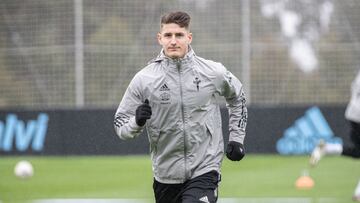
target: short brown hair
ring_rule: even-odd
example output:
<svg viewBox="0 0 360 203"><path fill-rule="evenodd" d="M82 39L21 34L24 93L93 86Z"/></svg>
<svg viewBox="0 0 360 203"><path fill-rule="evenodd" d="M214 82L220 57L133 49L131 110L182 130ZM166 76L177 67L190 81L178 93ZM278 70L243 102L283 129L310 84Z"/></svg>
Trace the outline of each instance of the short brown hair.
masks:
<svg viewBox="0 0 360 203"><path fill-rule="evenodd" d="M161 21L161 26L160 24L161 28L163 24L167 24L174 23L178 25L183 28L189 29L190 21L191 18L190 17L186 12L178 11L174 11L176 12L171 12L166 14L162 16Z"/></svg>

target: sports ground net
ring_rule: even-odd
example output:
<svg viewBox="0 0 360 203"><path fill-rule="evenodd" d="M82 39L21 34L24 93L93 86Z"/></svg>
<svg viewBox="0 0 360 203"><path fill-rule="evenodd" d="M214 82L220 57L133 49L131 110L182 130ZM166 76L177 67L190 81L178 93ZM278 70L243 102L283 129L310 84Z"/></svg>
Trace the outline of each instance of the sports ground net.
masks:
<svg viewBox="0 0 360 203"><path fill-rule="evenodd" d="M176 0L172 1L150 0L58 0L54 1L44 0L21 1L17 0L1 0L0 5L0 82L1 90L0 107L33 107L37 108L82 107L112 107L117 106L132 77L154 57L159 53L160 49L156 39L160 17L163 13L174 10L185 10L192 16L191 30L194 37L192 45L197 55L209 59L221 62L243 82L249 103L257 105L294 105L307 103L336 104L345 104L349 98L350 84L359 68L360 60L360 28L357 24L360 20L360 0L255 0Z"/></svg>

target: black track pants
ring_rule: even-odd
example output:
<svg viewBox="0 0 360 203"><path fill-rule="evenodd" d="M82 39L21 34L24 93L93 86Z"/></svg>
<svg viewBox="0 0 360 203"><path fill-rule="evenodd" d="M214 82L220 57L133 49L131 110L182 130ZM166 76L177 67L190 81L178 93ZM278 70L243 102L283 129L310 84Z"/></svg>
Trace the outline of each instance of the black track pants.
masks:
<svg viewBox="0 0 360 203"><path fill-rule="evenodd" d="M353 145L351 146L344 146L343 150L342 155L347 156L349 156L355 158L360 158L360 123L358 123L350 121L351 130L350 133L350 137Z"/></svg>
<svg viewBox="0 0 360 203"><path fill-rule="evenodd" d="M216 203L217 201L218 184L220 179L218 172L212 171L207 173L190 180L189 180L182 184L164 184L159 182L155 180L154 181L153 187L155 195L156 203L206 203L204 202L211 203Z"/></svg>

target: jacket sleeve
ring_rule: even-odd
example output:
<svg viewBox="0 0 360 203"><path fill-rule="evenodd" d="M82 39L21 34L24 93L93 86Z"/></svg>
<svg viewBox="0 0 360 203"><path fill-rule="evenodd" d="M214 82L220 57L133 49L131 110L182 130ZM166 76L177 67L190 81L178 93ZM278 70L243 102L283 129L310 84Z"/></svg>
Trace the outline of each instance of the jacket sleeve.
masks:
<svg viewBox="0 0 360 203"><path fill-rule="evenodd" d="M119 105L115 114L114 121L114 126L116 134L122 139L127 140L125 139L130 139L138 136L142 131L143 127L137 126L135 119L135 112L137 107L142 104L141 87L140 80L137 74L130 83Z"/></svg>
<svg viewBox="0 0 360 203"><path fill-rule="evenodd" d="M228 71L223 66L223 70L220 76L220 89L219 87L220 95L226 99L226 106L229 112L229 141L235 141L243 144L245 139L248 114L246 104L246 99L242 84L232 73Z"/></svg>
<svg viewBox="0 0 360 203"><path fill-rule="evenodd" d="M348 120L356 122L360 122L360 70L352 83L351 88L351 97L349 102L346 108L345 114L345 118Z"/></svg>

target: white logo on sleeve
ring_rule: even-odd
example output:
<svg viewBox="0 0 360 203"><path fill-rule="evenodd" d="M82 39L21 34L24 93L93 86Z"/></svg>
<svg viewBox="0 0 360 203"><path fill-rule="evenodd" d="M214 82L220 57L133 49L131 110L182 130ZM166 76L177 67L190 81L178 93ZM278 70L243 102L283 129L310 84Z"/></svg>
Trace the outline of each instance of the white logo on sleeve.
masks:
<svg viewBox="0 0 360 203"><path fill-rule="evenodd" d="M201 202L210 203L207 196L203 196L205 197L202 197L199 199Z"/></svg>

